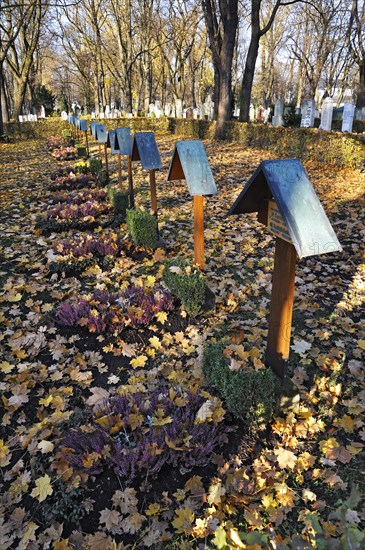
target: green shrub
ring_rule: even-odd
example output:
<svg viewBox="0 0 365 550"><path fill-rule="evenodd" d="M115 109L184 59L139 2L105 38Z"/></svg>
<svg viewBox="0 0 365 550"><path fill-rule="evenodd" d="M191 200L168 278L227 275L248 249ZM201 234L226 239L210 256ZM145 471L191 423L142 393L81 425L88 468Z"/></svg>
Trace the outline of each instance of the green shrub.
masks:
<svg viewBox="0 0 365 550"><path fill-rule="evenodd" d="M122 214L125 218L126 211L129 207L129 193L120 190L110 185L108 187L108 195L111 203L113 207L117 214Z"/></svg>
<svg viewBox="0 0 365 550"><path fill-rule="evenodd" d="M190 266L187 262L180 258L165 261L165 266L163 279L170 291L179 298L185 310L193 316L199 314L202 309L205 299L205 285L203 277L198 269Z"/></svg>
<svg viewBox="0 0 365 550"><path fill-rule="evenodd" d="M66 129L62 130L62 136L65 138L71 138L72 135L70 130L69 129Z"/></svg>
<svg viewBox="0 0 365 550"><path fill-rule="evenodd" d="M79 158L83 158L87 157L87 154L86 147L82 146L78 146L77 149L77 154Z"/></svg>
<svg viewBox="0 0 365 550"><path fill-rule="evenodd" d="M90 158L89 161L89 166L91 173L95 175L100 171L102 167L101 162L99 159L94 158Z"/></svg>
<svg viewBox="0 0 365 550"><path fill-rule="evenodd" d="M133 241L136 245L143 246L150 248L156 248L158 239L157 230L157 221L155 217L148 212L140 209L131 209L126 211L126 218L128 231Z"/></svg>
<svg viewBox="0 0 365 550"><path fill-rule="evenodd" d="M224 345L220 342L215 342L207 345L204 350L203 357L203 372L207 382L213 386L219 391L226 402L227 408L233 415L246 421L254 427L261 425L269 420L273 412L275 393L275 376L271 369L232 371L229 368L229 360L223 355Z"/></svg>
<svg viewBox="0 0 365 550"><path fill-rule="evenodd" d="M102 169L97 172L97 178L98 184L100 187L104 187L108 182L109 181L109 177L106 171L107 170Z"/></svg>

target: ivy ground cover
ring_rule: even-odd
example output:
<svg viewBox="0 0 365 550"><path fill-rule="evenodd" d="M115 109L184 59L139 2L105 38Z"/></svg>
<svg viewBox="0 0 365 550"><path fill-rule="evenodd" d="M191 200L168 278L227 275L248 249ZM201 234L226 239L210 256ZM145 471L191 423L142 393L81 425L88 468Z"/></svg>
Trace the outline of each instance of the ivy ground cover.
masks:
<svg viewBox="0 0 365 550"><path fill-rule="evenodd" d="M185 182L166 183L166 173L175 142L170 136L157 136L164 168L157 176L160 233L165 247L151 250L136 247L127 240L126 225L102 227L97 215L106 197L106 189L95 189L95 182L69 182L70 161L55 160L41 141L1 145L0 292L2 414L0 444L1 489L1 547L19 549L228 548L275 549L308 548L362 549L365 544L364 472L365 416L364 360L365 334L362 321L364 292L364 173L308 162L306 168L343 247L343 252L298 261L289 375L291 390L282 392L269 423L255 428L231 415L222 396L205 382L202 366L203 351L208 343L220 342L231 371L263 369L273 264L274 240L253 215L227 218L227 211L258 164L271 155L259 150L245 151L237 145L205 143L220 194L206 200L206 283L215 295L215 310L190 317L163 285L164 261L178 255L186 260L193 259L192 204ZM92 229L71 223L43 232L37 221L57 208L69 214L91 200L84 215L94 217ZM134 165L136 205L149 208L149 175ZM64 168L63 180L56 184L55 174Z"/></svg>

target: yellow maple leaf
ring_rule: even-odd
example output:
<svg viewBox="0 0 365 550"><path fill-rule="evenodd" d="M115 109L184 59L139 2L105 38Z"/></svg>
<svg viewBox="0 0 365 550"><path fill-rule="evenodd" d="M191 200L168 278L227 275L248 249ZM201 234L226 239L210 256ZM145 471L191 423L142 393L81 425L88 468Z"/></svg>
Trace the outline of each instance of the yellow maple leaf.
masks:
<svg viewBox="0 0 365 550"><path fill-rule="evenodd" d="M7 301L13 303L13 302L17 302L21 300L22 298L22 294L18 293L9 293L7 296Z"/></svg>
<svg viewBox="0 0 365 550"><path fill-rule="evenodd" d="M44 501L47 497L53 493L53 490L50 477L46 474L45 475L37 479L35 483L35 487L31 493L31 496L38 499L40 503L41 502Z"/></svg>
<svg viewBox="0 0 365 550"><path fill-rule="evenodd" d="M173 520L172 524L175 529L177 533L190 533L192 529L192 524L194 520L194 512L189 508L180 508L182 509L177 509L175 513L177 517Z"/></svg>
<svg viewBox="0 0 365 550"><path fill-rule="evenodd" d="M157 321L163 325L166 322L167 318L167 313L163 311L161 311L157 313L156 316Z"/></svg>
<svg viewBox="0 0 365 550"><path fill-rule="evenodd" d="M161 349L162 346L160 341L158 337L156 336L152 336L154 337L149 338L150 345L157 350L160 349Z"/></svg>
<svg viewBox="0 0 365 550"><path fill-rule="evenodd" d="M226 490L221 481L217 481L219 482L210 485L207 500L209 504L219 504L221 501L226 492Z"/></svg>
<svg viewBox="0 0 365 550"><path fill-rule="evenodd" d="M9 447L5 445L4 441L1 438L0 443L0 467L3 467L9 464L11 455L9 451Z"/></svg>
<svg viewBox="0 0 365 550"><path fill-rule="evenodd" d="M324 440L320 442L319 447L321 451L325 456L329 450L330 451L338 447L340 447L340 445L335 438L329 438L328 440Z"/></svg>
<svg viewBox="0 0 365 550"><path fill-rule="evenodd" d="M335 424L339 426L347 433L353 433L354 431L354 424L353 420L350 416L345 414L342 418L338 419L335 419Z"/></svg>
<svg viewBox="0 0 365 550"><path fill-rule="evenodd" d="M162 408L158 408L156 414L152 419L151 421L154 426L162 426L168 424L172 422L172 418L169 416L165 417Z"/></svg>
<svg viewBox="0 0 365 550"><path fill-rule="evenodd" d="M144 367L148 358L144 355L140 355L130 361L130 364L133 368Z"/></svg>
<svg viewBox="0 0 365 550"><path fill-rule="evenodd" d="M146 515L148 516L152 516L158 514L160 510L160 504L158 503L154 503L150 504L146 511Z"/></svg>
<svg viewBox="0 0 365 550"><path fill-rule="evenodd" d="M365 340L363 339L359 339L357 343L357 344L360 349L365 350Z"/></svg>
<svg viewBox="0 0 365 550"><path fill-rule="evenodd" d="M147 276L145 284L146 287L149 288L153 287L156 281L156 278L154 276L148 275L150 276Z"/></svg>
<svg viewBox="0 0 365 550"><path fill-rule="evenodd" d="M15 366L6 361L4 361L0 363L0 371L1 371L5 374L7 374L13 370Z"/></svg>
<svg viewBox="0 0 365 550"><path fill-rule="evenodd" d="M54 447L54 445L52 442L45 440L41 440L38 444L37 448L38 447L41 450L42 454L45 454L53 451Z"/></svg>
<svg viewBox="0 0 365 550"><path fill-rule="evenodd" d="M279 466L282 469L289 468L287 469L293 470L297 461L297 457L293 452L288 450L281 447L279 448L274 450L275 455L276 455Z"/></svg>

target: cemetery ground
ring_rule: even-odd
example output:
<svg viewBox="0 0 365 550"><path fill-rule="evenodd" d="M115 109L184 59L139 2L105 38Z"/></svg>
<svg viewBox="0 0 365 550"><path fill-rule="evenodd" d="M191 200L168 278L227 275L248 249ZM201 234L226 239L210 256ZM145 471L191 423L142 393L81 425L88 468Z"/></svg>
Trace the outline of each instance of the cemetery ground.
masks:
<svg viewBox="0 0 365 550"><path fill-rule="evenodd" d="M164 168L156 174L160 233L165 247L151 250L127 244L105 262L93 254L82 264L57 265L57 256L66 242L86 235L114 240L127 234L125 223L93 224L90 230L74 226L63 232L43 231L38 222L52 206L55 192L51 173L76 161L57 161L49 155L44 140L1 145L1 161L0 314L2 418L0 448L1 484L1 548L27 549L202 548L304 548L359 549L365 546L365 369L364 365L365 333L361 317L364 295L364 200L365 174L357 170L310 162L303 163L343 248L342 252L297 261L293 324L288 376L292 383L278 399L271 420L255 427L231 415L217 388L207 385L201 369L205 343L220 340L231 370L263 369L275 241L254 214L226 217L227 211L258 164L271 154L258 150L245 150L236 144L204 142L219 191L218 195L205 199L205 281L215 295L215 309L191 317L177 301L139 326L132 323L120 331L112 318L104 332L89 322L94 310L83 326L57 322L58 307L76 295L83 297L132 287L160 293L165 259L179 257L193 261L192 201L185 182L166 183L167 170L177 136L156 135ZM149 208L149 175L133 164L136 205ZM140 446L145 450L134 465L126 459ZM185 422L182 429L176 411L183 411ZM117 168L115 158L109 161L115 177ZM103 439L107 422L111 440Z"/></svg>

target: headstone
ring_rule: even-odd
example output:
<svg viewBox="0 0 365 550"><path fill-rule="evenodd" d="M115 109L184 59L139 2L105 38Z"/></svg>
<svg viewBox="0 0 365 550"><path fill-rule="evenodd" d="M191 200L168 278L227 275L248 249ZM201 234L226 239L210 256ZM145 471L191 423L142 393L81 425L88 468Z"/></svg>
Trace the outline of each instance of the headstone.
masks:
<svg viewBox="0 0 365 550"><path fill-rule="evenodd" d="M61 116L61 117L63 120L67 120L67 115L66 111L62 111Z"/></svg>
<svg viewBox="0 0 365 550"><path fill-rule="evenodd" d="M263 115L263 120L265 124L267 124L269 119L270 114L270 110L271 111L269 107L265 109L264 108Z"/></svg>
<svg viewBox="0 0 365 550"><path fill-rule="evenodd" d="M92 111L91 116L92 118L96 118L96 115L95 111Z"/></svg>
<svg viewBox="0 0 365 550"><path fill-rule="evenodd" d="M311 128L314 126L315 110L315 101L313 100L305 100L303 103L301 111L301 127L306 128Z"/></svg>
<svg viewBox="0 0 365 550"><path fill-rule="evenodd" d="M250 104L249 111L249 119L252 123L255 119L255 109L253 104Z"/></svg>
<svg viewBox="0 0 365 550"><path fill-rule="evenodd" d="M165 116L168 117L170 116L171 112L171 106L168 102L165 106L164 111Z"/></svg>
<svg viewBox="0 0 365 550"><path fill-rule="evenodd" d="M186 110L186 118L191 119L193 118L193 109L194 108L190 107Z"/></svg>
<svg viewBox="0 0 365 550"><path fill-rule="evenodd" d="M275 106L274 117L273 115L272 122L273 126L283 126L283 113L284 105L283 101L280 99L276 101Z"/></svg>
<svg viewBox="0 0 365 550"><path fill-rule="evenodd" d="M333 103L333 102L332 98L327 97L324 101L322 107L322 114L321 118L320 129L326 131L331 131L332 125Z"/></svg>
<svg viewBox="0 0 365 550"><path fill-rule="evenodd" d="M263 112L264 110L262 106L260 104L259 107L257 109L256 118L257 122L261 122L263 118Z"/></svg>
<svg viewBox="0 0 365 550"><path fill-rule="evenodd" d="M19 122L23 122L23 116L21 115L19 115Z"/></svg>
<svg viewBox="0 0 365 550"><path fill-rule="evenodd" d="M240 109L236 107L233 112L234 119L235 118L237 118L238 120L240 113Z"/></svg>
<svg viewBox="0 0 365 550"><path fill-rule="evenodd" d="M150 104L149 105L148 112L149 116L155 115L155 105L156 104L152 103Z"/></svg>
<svg viewBox="0 0 365 550"><path fill-rule="evenodd" d="M101 119L105 119L105 113L104 112L100 112L99 114L99 118Z"/></svg>
<svg viewBox="0 0 365 550"><path fill-rule="evenodd" d="M46 118L45 108L42 104L40 114L40 118Z"/></svg>
<svg viewBox="0 0 365 550"><path fill-rule="evenodd" d="M353 123L355 110L355 105L351 103L345 103L344 105L343 116L341 132L352 132Z"/></svg>
<svg viewBox="0 0 365 550"><path fill-rule="evenodd" d="M196 120L197 118L198 120L198 110L195 108L194 107L192 114L193 115L192 118Z"/></svg>
<svg viewBox="0 0 365 550"><path fill-rule="evenodd" d="M105 110L105 117L108 118L109 118L110 113L110 109L109 105L106 105Z"/></svg>

